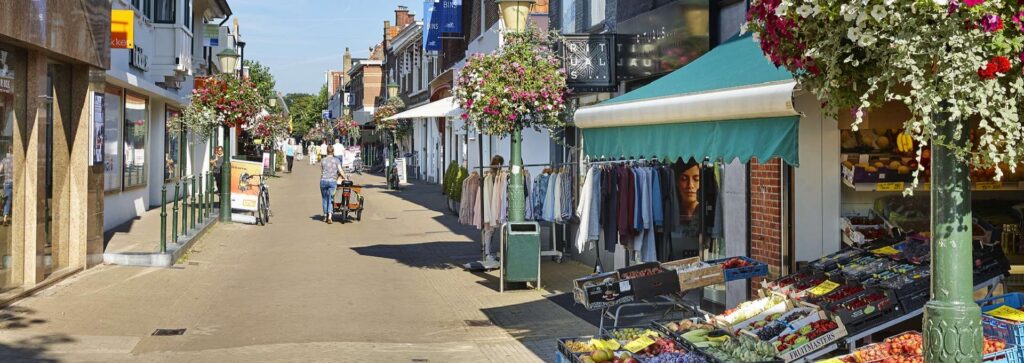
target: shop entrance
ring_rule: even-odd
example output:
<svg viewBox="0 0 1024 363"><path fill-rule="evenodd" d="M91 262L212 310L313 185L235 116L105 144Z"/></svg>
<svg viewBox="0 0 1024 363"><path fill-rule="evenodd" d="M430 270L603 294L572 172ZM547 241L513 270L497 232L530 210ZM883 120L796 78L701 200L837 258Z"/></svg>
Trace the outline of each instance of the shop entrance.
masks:
<svg viewBox="0 0 1024 363"><path fill-rule="evenodd" d="M59 269L68 265L67 247L65 241L59 237L59 231L67 227L58 227L56 221L60 219L60 212L68 210L61 207L62 202L66 202L65 198L59 198L55 190L61 187L54 182L58 179L55 170L56 155L55 144L66 146L68 138L65 131L55 135L56 126L70 120L71 80L69 66L51 61L47 67L46 95L43 99L44 117L40 118L39 166L42 177L39 194L41 211L38 224L39 231L37 239L37 278L43 280ZM69 129L62 126L62 130ZM62 137L59 141L56 137Z"/></svg>

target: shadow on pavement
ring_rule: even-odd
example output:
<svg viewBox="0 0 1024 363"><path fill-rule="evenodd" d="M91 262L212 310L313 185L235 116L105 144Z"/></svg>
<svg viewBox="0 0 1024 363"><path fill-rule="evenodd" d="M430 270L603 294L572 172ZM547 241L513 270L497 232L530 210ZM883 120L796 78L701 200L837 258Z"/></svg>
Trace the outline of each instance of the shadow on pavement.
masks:
<svg viewBox="0 0 1024 363"><path fill-rule="evenodd" d="M472 260L478 252L475 244L464 242L427 242L416 244L390 245L377 245L361 247L352 247L353 251L363 256L367 256L390 259L411 267L429 269L461 269L461 265Z"/></svg>
<svg viewBox="0 0 1024 363"><path fill-rule="evenodd" d="M537 356L542 358L551 357L544 361L552 361L556 350L556 338L570 337L594 334L597 331L595 327L581 320L547 300L537 300L529 302L501 307L481 309L493 324L503 329Z"/></svg>
<svg viewBox="0 0 1024 363"><path fill-rule="evenodd" d="M0 344L0 361L7 362L56 362L59 360L46 358L44 356L51 346L76 342L72 337L62 334L50 334L30 337L12 341L5 341ZM47 320L33 318L34 310L18 306L7 306L0 309L0 331L16 333L20 329L47 323Z"/></svg>

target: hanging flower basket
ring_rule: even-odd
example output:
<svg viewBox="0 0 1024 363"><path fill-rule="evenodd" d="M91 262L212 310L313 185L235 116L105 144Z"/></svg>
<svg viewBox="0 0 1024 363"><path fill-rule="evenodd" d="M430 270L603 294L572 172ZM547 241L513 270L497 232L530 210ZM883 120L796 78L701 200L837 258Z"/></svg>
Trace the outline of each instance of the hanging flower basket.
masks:
<svg viewBox="0 0 1024 363"><path fill-rule="evenodd" d="M360 126L351 116L346 115L338 119L335 124L335 127L338 131L339 135L358 139L361 135L361 131Z"/></svg>
<svg viewBox="0 0 1024 363"><path fill-rule="evenodd" d="M250 124L249 133L255 138L268 139L275 140L287 137L289 133L289 119L283 115L279 114L266 114L260 117L256 117Z"/></svg>
<svg viewBox="0 0 1024 363"><path fill-rule="evenodd" d="M793 72L800 83L826 103L828 114L835 116L842 112L851 112L855 119L854 128L862 121L865 111L890 102L902 103L910 110L911 118L905 122L906 131L919 145L916 151L920 165L914 176L924 169L919 157L930 144L949 148L962 160L982 166L1007 165L1012 172L1024 153L1021 117L1024 97L1024 4L1019 0L870 0L753 0L750 6L746 25L770 61ZM955 144L936 131L951 122L964 132L976 126L978 133L965 144ZM996 180L1002 177L1001 168L995 168Z"/></svg>
<svg viewBox="0 0 1024 363"><path fill-rule="evenodd" d="M551 130L564 125L563 116L565 109L566 77L560 61L551 48L552 36L544 36L535 28L531 27L525 32L504 34L505 44L501 50L489 55L475 54L468 59L457 80L454 92L455 99L464 111L463 118L470 121L484 133L503 136L524 128L545 129Z"/></svg>

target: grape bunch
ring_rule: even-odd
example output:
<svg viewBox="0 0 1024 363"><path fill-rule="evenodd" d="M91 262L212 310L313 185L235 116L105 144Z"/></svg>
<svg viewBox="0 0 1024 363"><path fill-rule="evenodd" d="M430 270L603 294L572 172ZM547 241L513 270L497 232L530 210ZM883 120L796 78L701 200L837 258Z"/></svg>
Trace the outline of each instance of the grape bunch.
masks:
<svg viewBox="0 0 1024 363"><path fill-rule="evenodd" d="M692 352L690 353L674 352L672 353L665 353L654 357L641 360L644 363L709 363L703 356Z"/></svg>
<svg viewBox="0 0 1024 363"><path fill-rule="evenodd" d="M759 330L756 334L760 340L765 341L770 340L779 334L786 329L786 325L779 322L775 322Z"/></svg>
<svg viewBox="0 0 1024 363"><path fill-rule="evenodd" d="M788 315L783 318L784 322L789 323L807 316L810 314L810 310L799 310Z"/></svg>
<svg viewBox="0 0 1024 363"><path fill-rule="evenodd" d="M639 353L646 356L655 356L662 355L666 353L672 353L681 352L675 341L669 339L663 338L658 338L655 343L649 346Z"/></svg>

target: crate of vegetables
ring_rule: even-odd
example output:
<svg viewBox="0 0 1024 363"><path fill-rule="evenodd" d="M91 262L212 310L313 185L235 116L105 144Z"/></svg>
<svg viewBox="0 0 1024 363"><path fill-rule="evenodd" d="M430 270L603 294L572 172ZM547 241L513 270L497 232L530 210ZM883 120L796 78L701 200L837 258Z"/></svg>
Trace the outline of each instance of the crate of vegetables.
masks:
<svg viewBox="0 0 1024 363"><path fill-rule="evenodd" d="M803 326L790 333L781 335L770 343L779 351L777 356L785 362L793 362L830 345L847 336L847 330L841 321L829 319L824 313L819 311L818 319Z"/></svg>
<svg viewBox="0 0 1024 363"><path fill-rule="evenodd" d="M825 309L841 320L851 332L859 332L894 316L897 312L897 301L890 290L876 288L868 288L837 303L831 305Z"/></svg>
<svg viewBox="0 0 1024 363"><path fill-rule="evenodd" d="M985 335L1003 339L1008 343L1018 346L1024 345L1024 323L1020 320L1024 314L1021 309L1024 304L1024 293L1010 293L993 297L981 300L977 302L981 307L982 313L982 325Z"/></svg>
<svg viewBox="0 0 1024 363"><path fill-rule="evenodd" d="M675 271L678 277L680 287L680 291L684 291L717 284L724 282L724 273L720 266L701 261L699 257L693 257L680 260L662 263L662 267L666 269Z"/></svg>
<svg viewBox="0 0 1024 363"><path fill-rule="evenodd" d="M768 272L768 266L762 262L743 256L708 261L708 264L719 265L723 271L724 275L725 281L731 281L747 279L762 276L767 276Z"/></svg>
<svg viewBox="0 0 1024 363"><path fill-rule="evenodd" d="M680 292L680 288L679 279L675 271L668 270L664 268L657 262L649 262L623 268L618 270L621 279L629 281L635 298L639 300L653 298L658 296Z"/></svg>
<svg viewBox="0 0 1024 363"><path fill-rule="evenodd" d="M746 331L756 337L763 341L773 341L778 337L782 335L790 334L798 329L820 319L820 309L813 305L802 303L799 306L783 314L779 314L774 320L752 324Z"/></svg>

